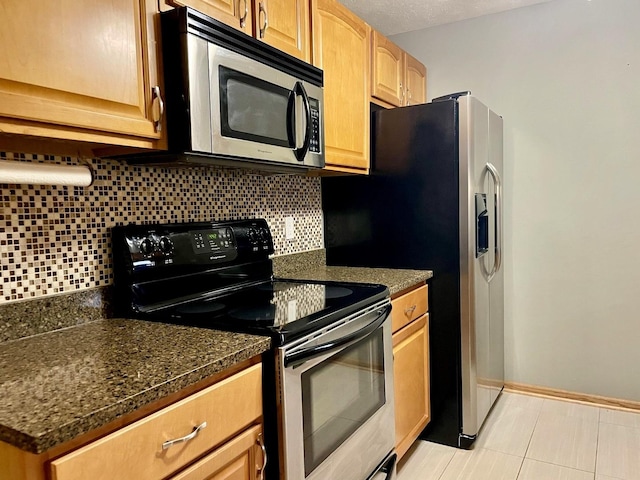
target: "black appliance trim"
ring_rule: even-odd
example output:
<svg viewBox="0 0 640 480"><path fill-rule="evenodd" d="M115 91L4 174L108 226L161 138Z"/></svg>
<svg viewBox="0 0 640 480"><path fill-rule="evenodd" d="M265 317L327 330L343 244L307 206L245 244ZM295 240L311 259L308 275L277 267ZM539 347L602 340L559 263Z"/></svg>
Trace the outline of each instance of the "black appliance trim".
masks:
<svg viewBox="0 0 640 480"><path fill-rule="evenodd" d="M163 12L161 16L173 16L177 18L181 33L189 33L199 36L207 41L224 47L301 79L320 87L323 87L323 71L299 59L257 40L202 13L189 7L180 7L171 11Z"/></svg>

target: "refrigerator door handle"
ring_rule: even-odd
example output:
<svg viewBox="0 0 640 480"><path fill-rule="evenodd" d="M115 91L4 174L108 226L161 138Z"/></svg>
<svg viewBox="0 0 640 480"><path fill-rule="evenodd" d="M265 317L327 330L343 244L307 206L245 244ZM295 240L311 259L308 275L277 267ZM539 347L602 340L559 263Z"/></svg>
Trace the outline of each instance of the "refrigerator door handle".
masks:
<svg viewBox="0 0 640 480"><path fill-rule="evenodd" d="M487 163L486 167L494 182L495 188L495 251L494 264L492 269L488 276L489 283L493 277L501 267L502 259L502 238L503 234L502 217L503 213L502 196L502 181L499 172L493 164Z"/></svg>

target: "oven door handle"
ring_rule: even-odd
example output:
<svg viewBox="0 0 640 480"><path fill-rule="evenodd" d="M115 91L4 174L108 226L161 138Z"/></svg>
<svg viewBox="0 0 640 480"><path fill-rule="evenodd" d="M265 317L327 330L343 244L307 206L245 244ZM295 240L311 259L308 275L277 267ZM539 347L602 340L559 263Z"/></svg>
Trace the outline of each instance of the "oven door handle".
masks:
<svg viewBox="0 0 640 480"><path fill-rule="evenodd" d="M309 360L327 353L333 350L342 349L366 337L371 334L381 326L388 317L391 311L391 305L387 305L384 309L382 313L377 316L375 320L368 324L364 327L354 332L339 339L302 350L288 355L285 354L284 361L285 368L294 368L304 363Z"/></svg>

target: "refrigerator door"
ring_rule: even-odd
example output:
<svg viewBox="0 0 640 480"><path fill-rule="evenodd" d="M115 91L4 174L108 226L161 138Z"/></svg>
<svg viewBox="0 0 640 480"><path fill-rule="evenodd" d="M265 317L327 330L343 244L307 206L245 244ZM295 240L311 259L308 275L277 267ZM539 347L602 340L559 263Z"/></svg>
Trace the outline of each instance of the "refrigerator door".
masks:
<svg viewBox="0 0 640 480"><path fill-rule="evenodd" d="M499 171L502 167L502 119L473 97L467 96L458 98L460 113L460 219L461 312L462 396L462 430L460 440L460 446L469 445L475 438L502 388L503 378L503 327L501 249L501 223L500 215L501 180Z"/></svg>
<svg viewBox="0 0 640 480"><path fill-rule="evenodd" d="M487 108L471 96L459 97L459 150L460 228L461 314L460 318L462 369L462 420L461 445L473 441L490 407L490 392L482 386L482 380L488 376L489 362L489 285L486 274L492 263L491 235L487 236L491 229L491 200L488 190L488 182L485 168L489 153ZM483 208L489 214L483 219L481 215ZM489 249L480 248L486 245L487 239Z"/></svg>

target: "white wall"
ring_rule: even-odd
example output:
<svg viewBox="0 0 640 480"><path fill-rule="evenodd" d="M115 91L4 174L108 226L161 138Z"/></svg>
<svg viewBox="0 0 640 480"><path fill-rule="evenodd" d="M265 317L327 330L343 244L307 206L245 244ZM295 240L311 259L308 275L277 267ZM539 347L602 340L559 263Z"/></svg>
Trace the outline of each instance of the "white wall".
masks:
<svg viewBox="0 0 640 480"><path fill-rule="evenodd" d="M505 133L506 321L506 378L510 381L640 401L640 88L640 0L557 0L542 4L391 37L428 67L428 98L467 89L504 117Z"/></svg>

